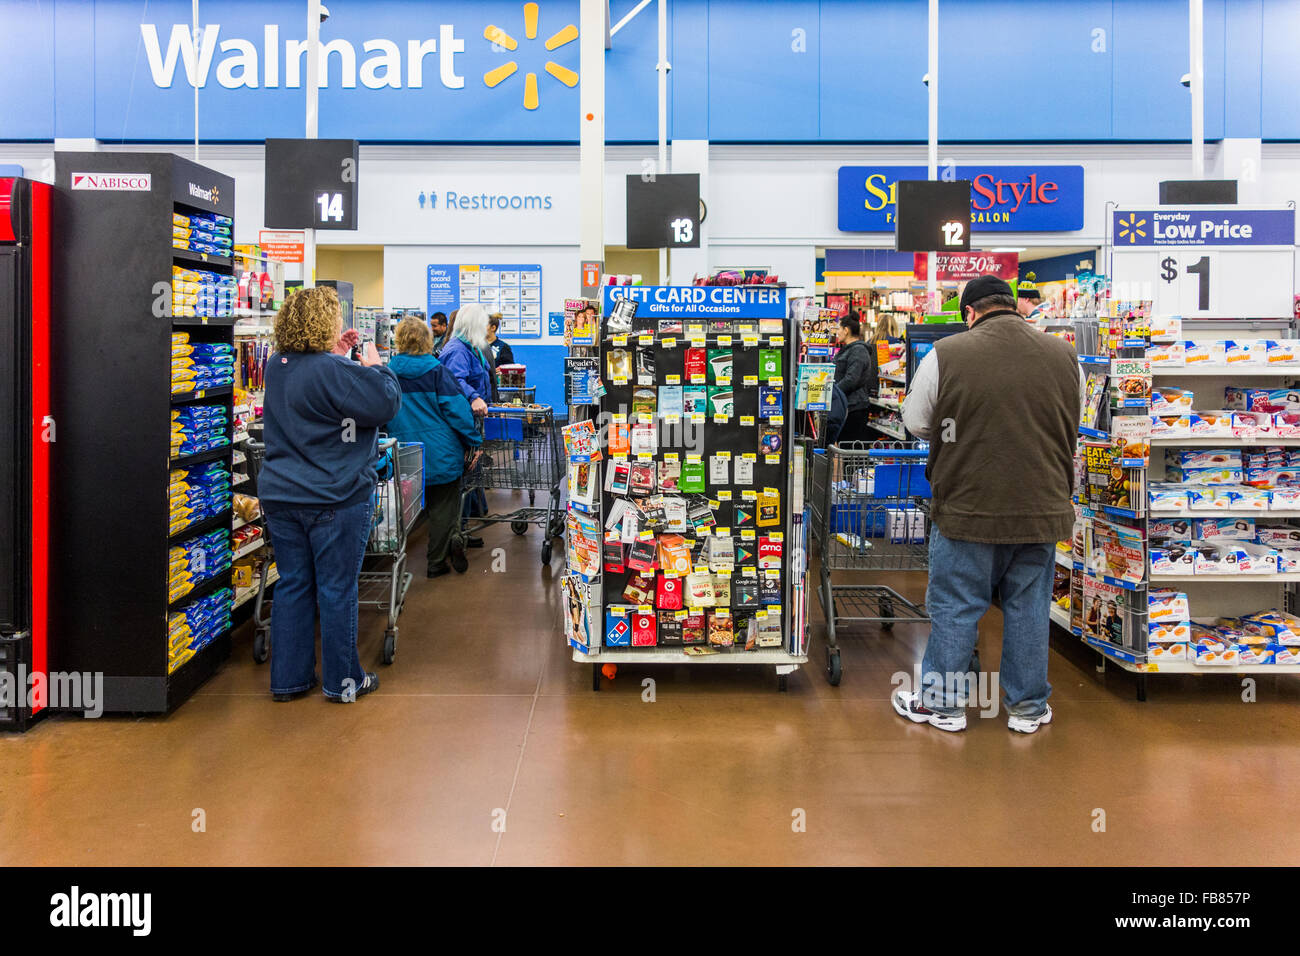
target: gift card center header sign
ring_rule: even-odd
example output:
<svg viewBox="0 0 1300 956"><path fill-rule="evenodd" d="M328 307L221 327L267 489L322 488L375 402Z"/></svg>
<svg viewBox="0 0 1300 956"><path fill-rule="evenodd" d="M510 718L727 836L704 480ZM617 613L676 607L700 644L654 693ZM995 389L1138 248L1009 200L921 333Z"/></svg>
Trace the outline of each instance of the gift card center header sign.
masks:
<svg viewBox="0 0 1300 956"><path fill-rule="evenodd" d="M662 318L703 319L753 318L787 318L786 291L783 287L767 286L606 286L603 290L603 314L608 315L617 301L629 298L637 303L637 315Z"/></svg>

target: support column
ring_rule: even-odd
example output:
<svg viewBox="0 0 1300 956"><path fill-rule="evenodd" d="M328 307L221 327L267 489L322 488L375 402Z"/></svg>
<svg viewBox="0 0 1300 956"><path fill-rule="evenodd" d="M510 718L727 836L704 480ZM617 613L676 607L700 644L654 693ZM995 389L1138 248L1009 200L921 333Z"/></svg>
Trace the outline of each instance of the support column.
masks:
<svg viewBox="0 0 1300 956"><path fill-rule="evenodd" d="M671 278L660 278L664 284L689 285L696 274L705 275L710 268L709 253L710 224L707 218L699 228L700 245L699 249L679 248L672 251L670 264ZM709 193L709 141L704 139L674 139L672 143L672 172L677 173L698 173L700 177L700 195L707 208Z"/></svg>
<svg viewBox="0 0 1300 956"><path fill-rule="evenodd" d="M1192 115L1191 119L1192 173L1194 179L1205 179L1204 160L1204 54L1203 31L1203 0L1189 0L1189 44L1191 103Z"/></svg>
<svg viewBox="0 0 1300 956"><path fill-rule="evenodd" d="M579 253L582 260L604 261L605 75L605 40L607 5L603 0L580 0L580 75L579 94L580 114L579 161L580 217Z"/></svg>

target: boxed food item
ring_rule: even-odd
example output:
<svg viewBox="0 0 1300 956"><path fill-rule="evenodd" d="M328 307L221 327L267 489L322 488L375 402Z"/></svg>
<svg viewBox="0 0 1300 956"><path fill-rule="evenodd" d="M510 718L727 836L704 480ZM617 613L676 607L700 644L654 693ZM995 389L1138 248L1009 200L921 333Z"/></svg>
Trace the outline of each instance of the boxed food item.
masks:
<svg viewBox="0 0 1300 956"><path fill-rule="evenodd" d="M1221 485L1240 484L1244 478L1244 473L1240 467L1221 467L1183 468L1175 464L1168 469L1168 477L1173 481L1192 486Z"/></svg>
<svg viewBox="0 0 1300 956"><path fill-rule="evenodd" d="M1233 647L1237 653L1240 664L1266 665L1275 663L1275 653L1268 644L1254 645L1240 644Z"/></svg>
<svg viewBox="0 0 1300 956"><path fill-rule="evenodd" d="M1266 357L1264 349L1255 345L1256 340L1226 340L1224 344L1226 364L1237 367L1245 366L1249 367L1264 364Z"/></svg>
<svg viewBox="0 0 1300 956"><path fill-rule="evenodd" d="M1151 416L1151 438L1168 438L1191 437L1192 423L1193 415L1189 414L1172 416Z"/></svg>
<svg viewBox="0 0 1300 956"><path fill-rule="evenodd" d="M1224 340L1204 341L1183 340L1185 365L1189 366L1198 365L1221 365L1226 364L1226 349Z"/></svg>
<svg viewBox="0 0 1300 956"><path fill-rule="evenodd" d="M1233 429L1232 412L1226 411L1203 410L1195 412L1191 415L1189 434L1193 437L1230 437L1234 434Z"/></svg>
<svg viewBox="0 0 1300 956"><path fill-rule="evenodd" d="M1196 551L1193 546L1181 544L1153 545L1148 548L1151 576L1156 577L1162 575L1177 575L1194 574Z"/></svg>
<svg viewBox="0 0 1300 956"><path fill-rule="evenodd" d="M1148 644L1161 644L1186 643L1190 638L1190 622L1172 620L1170 621L1150 622L1148 626Z"/></svg>
<svg viewBox="0 0 1300 956"><path fill-rule="evenodd" d="M1236 643L1232 636L1224 633L1225 629L1192 621L1191 628L1191 642L1192 648L1203 648L1213 651L1223 651Z"/></svg>
<svg viewBox="0 0 1300 956"><path fill-rule="evenodd" d="M1188 658L1189 645L1185 643L1176 643L1172 644L1148 644L1148 662L1156 664L1171 662L1185 662Z"/></svg>
<svg viewBox="0 0 1300 956"><path fill-rule="evenodd" d="M1153 622L1184 621L1190 621L1189 605L1187 593L1165 588L1153 588L1149 594L1149 620Z"/></svg>
<svg viewBox="0 0 1300 956"><path fill-rule="evenodd" d="M1246 509L1264 512L1269 508L1271 497L1268 489L1245 487L1226 489L1234 509Z"/></svg>
<svg viewBox="0 0 1300 956"><path fill-rule="evenodd" d="M1194 649L1194 655L1193 662L1199 666L1220 666L1224 667L1235 666L1240 663L1239 654L1235 647L1218 650L1212 650L1203 646L1197 645Z"/></svg>
<svg viewBox="0 0 1300 956"><path fill-rule="evenodd" d="M1154 343L1146 348L1146 357L1153 367L1183 367L1185 363L1185 349L1182 341Z"/></svg>
<svg viewBox="0 0 1300 956"><path fill-rule="evenodd" d="M1151 518L1148 524L1148 532L1150 539L1171 542L1190 542L1195 539L1192 532L1193 524L1192 519L1181 517L1172 518Z"/></svg>
<svg viewBox="0 0 1300 956"><path fill-rule="evenodd" d="M1273 652L1274 658L1274 663L1282 665L1289 665L1300 664L1300 648L1287 646L1275 643L1272 643L1267 646Z"/></svg>
<svg viewBox="0 0 1300 956"><path fill-rule="evenodd" d="M1157 343L1171 343L1181 345L1182 321L1181 316L1150 316L1148 322L1151 341Z"/></svg>
<svg viewBox="0 0 1300 956"><path fill-rule="evenodd" d="M1172 465L1185 469L1228 468L1243 468L1243 460L1241 452L1235 449L1186 449L1171 452Z"/></svg>
<svg viewBox="0 0 1300 956"><path fill-rule="evenodd" d="M1300 618L1274 609L1244 616L1236 622L1243 635L1257 635L1265 637L1284 645L1300 647Z"/></svg>
<svg viewBox="0 0 1300 956"><path fill-rule="evenodd" d="M1278 573L1287 574L1291 574L1300 572L1300 549L1288 549L1285 548L1277 550L1277 569Z"/></svg>
<svg viewBox="0 0 1300 956"><path fill-rule="evenodd" d="M1279 437L1291 438L1300 437L1300 410L1291 409L1273 412L1273 433Z"/></svg>
<svg viewBox="0 0 1300 956"><path fill-rule="evenodd" d="M1267 365L1286 364L1294 364L1298 360L1294 341L1286 340L1265 340L1266 359Z"/></svg>
<svg viewBox="0 0 1300 956"><path fill-rule="evenodd" d="M1188 493L1186 488L1168 483L1153 483L1149 490L1149 511L1154 512L1178 512L1185 511L1188 507Z"/></svg>
<svg viewBox="0 0 1300 956"><path fill-rule="evenodd" d="M1255 538L1255 529L1254 518L1211 517L1194 519L1193 528L1193 538L1208 541L1225 540L1253 542Z"/></svg>
<svg viewBox="0 0 1300 956"><path fill-rule="evenodd" d="M1233 435L1239 437L1255 437L1272 435L1274 419L1272 412L1247 412L1235 412L1231 414L1231 430Z"/></svg>
<svg viewBox="0 0 1300 956"><path fill-rule="evenodd" d="M1259 574L1274 574L1277 570L1277 553L1275 549L1243 541L1222 541L1215 546L1216 555L1212 557L1200 552L1195 573L1240 574L1244 575Z"/></svg>
<svg viewBox="0 0 1300 956"><path fill-rule="evenodd" d="M1300 510L1300 487L1277 487L1270 490L1269 510L1277 511Z"/></svg>
<svg viewBox="0 0 1300 956"><path fill-rule="evenodd" d="M1179 415L1192 412L1194 406L1194 395L1193 390L1175 387L1159 387L1152 390L1151 411L1153 415Z"/></svg>

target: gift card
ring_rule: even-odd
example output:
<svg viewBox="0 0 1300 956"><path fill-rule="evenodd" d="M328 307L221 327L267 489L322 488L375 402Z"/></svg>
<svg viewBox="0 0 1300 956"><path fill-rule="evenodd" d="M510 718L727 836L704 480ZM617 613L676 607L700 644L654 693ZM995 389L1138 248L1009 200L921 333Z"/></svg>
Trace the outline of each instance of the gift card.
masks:
<svg viewBox="0 0 1300 956"><path fill-rule="evenodd" d="M707 351L708 373L708 380L713 383L730 384L733 371L733 364L732 350L728 348L712 348Z"/></svg>
<svg viewBox="0 0 1300 956"><path fill-rule="evenodd" d="M636 374L637 384L652 386L656 381L656 362L653 348L641 347L636 350Z"/></svg>
<svg viewBox="0 0 1300 956"><path fill-rule="evenodd" d="M617 535L607 534L604 539L603 550L604 571L615 574L622 574L626 571L625 558L625 549Z"/></svg>
<svg viewBox="0 0 1300 956"><path fill-rule="evenodd" d="M768 419L783 416L783 388L773 386L761 386L759 392L759 413L761 418Z"/></svg>
<svg viewBox="0 0 1300 956"><path fill-rule="evenodd" d="M708 414L708 392L705 386L684 386L682 390L683 398L682 406L684 415L697 414Z"/></svg>
<svg viewBox="0 0 1300 956"><path fill-rule="evenodd" d="M612 647L631 646L632 624L630 617L626 609L611 607L606 611L605 620L604 645Z"/></svg>
<svg viewBox="0 0 1300 956"><path fill-rule="evenodd" d="M652 387L639 387L633 390L632 405L632 415L634 419L643 421L654 418L656 413L657 397L657 390Z"/></svg>
<svg viewBox="0 0 1300 956"><path fill-rule="evenodd" d="M707 399L708 414L712 416L729 418L735 415L735 406L734 393L731 387L726 385L708 386Z"/></svg>
<svg viewBox="0 0 1300 956"><path fill-rule="evenodd" d="M656 615L653 611L648 613L638 612L633 615L631 646L656 646Z"/></svg>
<svg viewBox="0 0 1300 956"><path fill-rule="evenodd" d="M665 612L661 611L658 615L658 641L660 645L673 644L681 644L683 640L683 621L678 619L672 612Z"/></svg>
<svg viewBox="0 0 1300 956"><path fill-rule="evenodd" d="M679 490L679 482L681 474L681 467L679 459L667 459L657 462L658 488L663 492L671 492Z"/></svg>
<svg viewBox="0 0 1300 956"><path fill-rule="evenodd" d="M761 349L759 355L759 377L764 380L782 378L782 354L780 350L772 349Z"/></svg>
<svg viewBox="0 0 1300 956"><path fill-rule="evenodd" d="M730 454L716 454L709 457L709 483L713 486L721 486L729 484L730 460Z"/></svg>
<svg viewBox="0 0 1300 956"><path fill-rule="evenodd" d="M684 353L684 374L687 382L694 382L698 379L702 381L707 369L707 354L705 349L699 348L687 348Z"/></svg>
<svg viewBox="0 0 1300 956"><path fill-rule="evenodd" d="M734 485L752 485L754 481L754 469L756 462L756 456L745 454L736 459L734 471Z"/></svg>
<svg viewBox="0 0 1300 956"><path fill-rule="evenodd" d="M706 486L705 481L705 469L702 461L698 462L689 460L681 465L681 476L679 482L679 489L684 492L703 492Z"/></svg>
<svg viewBox="0 0 1300 956"><path fill-rule="evenodd" d="M629 467L629 478L628 491L634 495L647 495L653 493L655 488L655 462L632 462Z"/></svg>
<svg viewBox="0 0 1300 956"><path fill-rule="evenodd" d="M757 502L757 527L767 527L779 525L780 519L779 492L769 489L758 495Z"/></svg>
<svg viewBox="0 0 1300 956"><path fill-rule="evenodd" d="M658 411L661 417L680 416L684 413L684 404L683 387L679 385L664 385L658 387Z"/></svg>

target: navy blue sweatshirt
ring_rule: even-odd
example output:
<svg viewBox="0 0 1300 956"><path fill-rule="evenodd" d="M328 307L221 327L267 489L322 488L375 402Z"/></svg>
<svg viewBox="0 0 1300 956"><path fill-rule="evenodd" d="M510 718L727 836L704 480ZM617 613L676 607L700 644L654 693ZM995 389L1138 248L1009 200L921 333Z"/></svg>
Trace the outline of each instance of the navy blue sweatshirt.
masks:
<svg viewBox="0 0 1300 956"><path fill-rule="evenodd" d="M266 455L258 480L259 497L265 510L340 508L359 503L371 495L376 483L375 468L378 428L396 415L402 403L398 378L385 366L364 367L331 352L273 354L267 364L264 406Z"/></svg>

